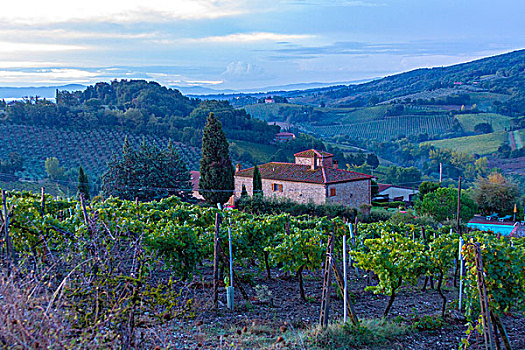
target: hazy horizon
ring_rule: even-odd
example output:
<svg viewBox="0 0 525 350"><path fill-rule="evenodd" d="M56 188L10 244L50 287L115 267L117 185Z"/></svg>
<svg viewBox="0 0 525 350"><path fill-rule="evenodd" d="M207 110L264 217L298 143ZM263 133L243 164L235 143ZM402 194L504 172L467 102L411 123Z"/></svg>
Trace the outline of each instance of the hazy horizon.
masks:
<svg viewBox="0 0 525 350"><path fill-rule="evenodd" d="M50 0L44 3L33 1L5 4L0 15L0 87L30 87L76 84L88 85L96 82L117 79L143 79L156 81L167 86L189 87L198 86L219 90L254 90L296 84L349 82L376 78L421 68L451 65L525 48L525 33L521 17L525 10L525 3L515 0L504 0L496 4L488 0L459 2L455 1L375 0L280 0L275 2L219 0L180 0L169 2L152 0L145 4L136 0L104 2L100 0L79 4Z"/></svg>

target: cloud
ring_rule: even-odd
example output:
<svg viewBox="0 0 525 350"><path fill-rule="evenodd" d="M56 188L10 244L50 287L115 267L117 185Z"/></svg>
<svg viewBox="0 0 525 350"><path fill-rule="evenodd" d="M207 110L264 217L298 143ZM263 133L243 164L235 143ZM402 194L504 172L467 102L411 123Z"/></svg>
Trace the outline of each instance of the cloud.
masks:
<svg viewBox="0 0 525 350"><path fill-rule="evenodd" d="M313 6L336 7L371 7L386 6L386 3L379 3L366 1L354 0L356 1L348 0L332 0L328 1L312 0L288 0L288 3L295 5L308 5Z"/></svg>
<svg viewBox="0 0 525 350"><path fill-rule="evenodd" d="M233 0L150 0L146 1L140 0L102 0L80 1L49 0L45 1L34 0L26 1L8 1L2 5L2 10L0 14L0 21L4 24L14 24L37 25L70 22L101 22L122 23L145 22L158 22L178 20L210 19L238 15L244 13L248 10L243 7L243 3Z"/></svg>
<svg viewBox="0 0 525 350"><path fill-rule="evenodd" d="M0 70L0 78L3 85L13 84L17 85L21 80L30 81L35 85L46 84L51 84L67 82L68 83L84 83L92 81L99 74L85 70L73 69L43 69L39 70L30 71L8 70Z"/></svg>
<svg viewBox="0 0 525 350"><path fill-rule="evenodd" d="M284 34L268 32L253 32L249 33L237 33L220 36L212 36L200 38L190 39L184 40L188 42L207 43L243 43L250 42L267 41L284 42L282 41L300 40L313 38L314 36L310 35L290 34Z"/></svg>
<svg viewBox="0 0 525 350"><path fill-rule="evenodd" d="M88 39L95 39L99 40L104 39L117 39L121 40L132 39L150 39L160 35L156 32L143 32L135 33L113 32L109 31L105 32L89 30L83 31L77 30L55 29L45 29L41 28L37 29L23 28L25 29L10 29L1 31L3 37L7 37L11 39L11 41L15 38L22 40L29 38L36 39L34 38L51 39L55 41L61 39L69 40Z"/></svg>
<svg viewBox="0 0 525 350"><path fill-rule="evenodd" d="M317 46L296 46L281 48L273 51L277 54L271 57L273 60L280 60L288 58L304 59L329 55L362 55L385 54L400 56L408 55L416 57L430 55L442 55L446 52L446 56L461 55L483 52L487 50L486 44L480 41L454 41L456 42L424 40L426 41L393 42L388 43L348 42L335 42L329 45ZM512 47L501 42L501 51Z"/></svg>
<svg viewBox="0 0 525 350"><path fill-rule="evenodd" d="M253 64L240 61L235 61L237 62L232 62L227 66L225 71L221 75L225 80L234 81L262 80L267 79L268 77L262 68L258 66Z"/></svg>
<svg viewBox="0 0 525 350"><path fill-rule="evenodd" d="M26 43L20 42L0 41L0 53L4 54L7 53L17 53L36 52L40 53L45 52L58 52L62 51L83 50L87 48L85 46L75 45L58 44L40 43Z"/></svg>

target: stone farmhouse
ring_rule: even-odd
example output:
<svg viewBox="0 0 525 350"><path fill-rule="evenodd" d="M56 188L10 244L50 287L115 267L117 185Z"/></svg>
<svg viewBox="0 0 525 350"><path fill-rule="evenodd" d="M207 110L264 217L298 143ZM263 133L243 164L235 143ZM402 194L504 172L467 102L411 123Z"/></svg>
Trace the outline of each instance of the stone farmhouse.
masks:
<svg viewBox="0 0 525 350"><path fill-rule="evenodd" d="M371 182L372 176L345 170L338 168L338 163L330 153L310 149L295 154L295 163L270 162L259 166L262 179L264 197L285 197L299 203L310 203L321 204L328 203L341 204L357 208L363 204L371 205ZM235 176L235 197L239 198L244 184L249 194L253 194L253 167L242 170L237 164Z"/></svg>

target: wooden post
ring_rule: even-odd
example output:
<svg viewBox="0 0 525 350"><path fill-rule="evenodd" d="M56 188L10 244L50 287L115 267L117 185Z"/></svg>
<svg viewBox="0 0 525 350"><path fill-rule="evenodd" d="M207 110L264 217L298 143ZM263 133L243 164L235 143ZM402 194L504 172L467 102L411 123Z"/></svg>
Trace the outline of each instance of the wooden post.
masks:
<svg viewBox="0 0 525 350"><path fill-rule="evenodd" d="M221 222L221 217L220 213L216 213L215 225L214 244L214 251L213 274L213 299L214 307L217 308L218 306L218 294L219 272L219 248L220 250L219 241L220 238L219 234L219 230Z"/></svg>
<svg viewBox="0 0 525 350"><path fill-rule="evenodd" d="M484 279L484 273L480 247L479 243L475 243L473 246L475 250L475 257L477 280L478 289L480 301L480 307L483 320L483 333L485 344L485 348L488 350L494 350L494 337L492 332L490 311Z"/></svg>
<svg viewBox="0 0 525 350"><path fill-rule="evenodd" d="M6 246L6 250L8 270L8 275L12 274L11 273L11 265L13 261L13 251L12 243L9 236L9 217L10 213L7 209L6 198L6 194L5 189L1 191L3 206L3 218L4 238Z"/></svg>
<svg viewBox="0 0 525 350"><path fill-rule="evenodd" d="M332 260L332 256L335 238L333 231L328 240L327 248L326 257L324 268L324 274L322 294L321 304L320 321L320 325L325 328L328 324L329 314L329 307L331 288L331 274L333 261Z"/></svg>
<svg viewBox="0 0 525 350"><path fill-rule="evenodd" d="M41 216L43 217L45 213L45 188L43 187L41 187Z"/></svg>
<svg viewBox="0 0 525 350"><path fill-rule="evenodd" d="M92 235L90 224L89 226L89 223L88 216L86 208L84 198L84 196L81 192L80 196L81 206L82 207L84 220L86 227Z"/></svg>

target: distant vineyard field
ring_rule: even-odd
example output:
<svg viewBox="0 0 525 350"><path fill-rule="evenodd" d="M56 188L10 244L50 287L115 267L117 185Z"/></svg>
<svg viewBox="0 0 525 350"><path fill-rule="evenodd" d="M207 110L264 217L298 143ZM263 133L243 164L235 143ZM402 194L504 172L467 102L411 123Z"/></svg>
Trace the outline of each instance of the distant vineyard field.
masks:
<svg viewBox="0 0 525 350"><path fill-rule="evenodd" d="M493 113L478 113L476 114L462 114L456 115L456 117L466 132L473 132L476 125L482 123L487 123L491 125L494 132L504 131L508 129L511 125L512 118L504 115Z"/></svg>
<svg viewBox="0 0 525 350"><path fill-rule="evenodd" d="M3 124L0 128L0 159L7 159L10 152L16 152L24 158L26 170L21 174L22 178L32 180L44 178L46 174L44 164L47 157L56 157L62 166L68 168L74 168L82 165L89 175L100 175L106 170L107 164L113 154L120 154L122 145L126 135L132 145L137 146L142 142L143 136L148 144L156 143L159 147L167 147L169 140L168 138L127 134L121 131L113 130L97 130L75 131L60 128L40 127ZM186 163L191 171L199 168L200 149L188 146L177 142L173 142L181 157Z"/></svg>
<svg viewBox="0 0 525 350"><path fill-rule="evenodd" d="M446 132L452 127L452 117L440 115L423 116L414 115L410 116L390 117L378 120L372 120L365 122L352 123L327 126L321 126L305 125L301 127L307 132L313 133L322 137L331 137L339 135L351 137L357 139L371 139L383 141L389 141L396 138L401 135L409 136L426 133L429 135L438 135Z"/></svg>
<svg viewBox="0 0 525 350"><path fill-rule="evenodd" d="M446 148L471 154L487 155L496 152L501 144L508 140L508 133L504 131L499 132L456 138L440 140L426 142L423 144L430 144L440 148Z"/></svg>

